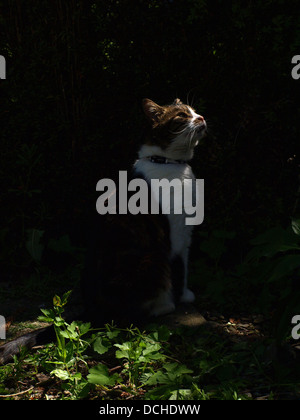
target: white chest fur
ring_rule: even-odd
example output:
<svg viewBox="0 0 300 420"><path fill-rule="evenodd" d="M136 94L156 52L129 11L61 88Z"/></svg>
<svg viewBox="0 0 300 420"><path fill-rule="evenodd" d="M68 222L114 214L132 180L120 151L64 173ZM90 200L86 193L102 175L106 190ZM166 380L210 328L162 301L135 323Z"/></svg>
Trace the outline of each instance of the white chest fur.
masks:
<svg viewBox="0 0 300 420"><path fill-rule="evenodd" d="M155 179L160 180L165 179L170 182L175 179L180 181L183 186L184 180L189 179L194 180L195 178L191 168L188 164L160 164L151 162L149 159L143 158L136 161L134 166L137 172L141 173L149 183ZM172 187L170 190L170 207L167 216L169 221L170 227L171 253L171 258L176 255L180 255L185 262L187 255L187 249L190 245L191 240L192 226L186 225L185 221L186 219L186 215L183 207L181 214L174 214L174 191Z"/></svg>

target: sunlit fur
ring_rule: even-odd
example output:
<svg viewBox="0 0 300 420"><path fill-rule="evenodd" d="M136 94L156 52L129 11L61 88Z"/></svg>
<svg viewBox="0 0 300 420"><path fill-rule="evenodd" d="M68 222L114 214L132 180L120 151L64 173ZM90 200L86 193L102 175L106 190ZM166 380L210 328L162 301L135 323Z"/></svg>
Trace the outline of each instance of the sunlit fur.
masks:
<svg viewBox="0 0 300 420"><path fill-rule="evenodd" d="M195 112L193 108L187 105L181 103L180 99L176 99L172 105L160 106L148 99L143 100L144 111L150 123L144 143L145 147L140 150L140 157L143 157L152 150L160 156L168 157L174 159L188 160L192 159L195 147L206 132L206 123L203 117ZM149 146L157 146L153 149L149 149Z"/></svg>

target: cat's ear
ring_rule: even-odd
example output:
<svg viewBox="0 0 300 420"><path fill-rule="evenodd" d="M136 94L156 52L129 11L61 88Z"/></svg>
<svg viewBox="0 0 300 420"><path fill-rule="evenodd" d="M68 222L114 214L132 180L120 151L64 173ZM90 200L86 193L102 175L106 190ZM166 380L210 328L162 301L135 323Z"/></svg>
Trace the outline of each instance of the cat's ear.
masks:
<svg viewBox="0 0 300 420"><path fill-rule="evenodd" d="M173 103L173 105L182 105L183 104L179 98L176 98Z"/></svg>
<svg viewBox="0 0 300 420"><path fill-rule="evenodd" d="M162 114L163 112L163 107L160 106L151 100L146 98L142 100L142 103L144 112L148 119L153 123L157 122Z"/></svg>

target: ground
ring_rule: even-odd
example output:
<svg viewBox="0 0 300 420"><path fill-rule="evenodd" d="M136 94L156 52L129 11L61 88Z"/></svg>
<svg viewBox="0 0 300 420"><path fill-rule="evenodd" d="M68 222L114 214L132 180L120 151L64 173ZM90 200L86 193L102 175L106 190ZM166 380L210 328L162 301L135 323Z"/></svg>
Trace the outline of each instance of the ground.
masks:
<svg viewBox="0 0 300 420"><path fill-rule="evenodd" d="M291 372L294 366L295 358L299 357L299 350L295 343L284 350L279 351L275 344L266 334L267 320L260 315L237 315L227 316L208 310L200 312L197 307L191 304L182 304L174 313L156 319L157 329L163 325L172 332L167 344L167 356L194 372L193 381L197 381L198 392L191 398L200 399L261 399L300 399L300 391L298 383ZM64 382L47 371L42 369L40 362L33 367L32 361L28 362L26 356L22 356L14 363L0 368L0 377L3 382L0 398L17 399L74 399L73 391L63 386ZM93 399L143 399L147 392L147 387L140 386L136 388L128 385L128 378L124 373L124 365L110 353L99 358L108 368L109 374L117 373L122 376L127 385L116 384L109 389L95 388L84 398ZM7 338L10 340L33 329L47 325L35 319L37 314L27 310L30 302L24 298L20 299L7 299L12 315L8 321ZM88 370L97 365L98 357L88 359L87 364L79 363L78 368L82 377L88 375ZM31 353L42 359L45 349L34 348ZM77 307L76 296L69 306L69 313L74 310L73 306ZM38 299L34 302L36 307L45 306L43 302L36 306ZM42 356L38 356L40 351Z"/></svg>

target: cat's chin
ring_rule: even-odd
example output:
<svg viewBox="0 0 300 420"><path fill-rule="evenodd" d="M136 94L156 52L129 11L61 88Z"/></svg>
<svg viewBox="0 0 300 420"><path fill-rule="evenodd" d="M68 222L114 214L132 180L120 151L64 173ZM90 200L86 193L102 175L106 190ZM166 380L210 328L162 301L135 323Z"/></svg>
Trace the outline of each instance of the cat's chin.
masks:
<svg viewBox="0 0 300 420"><path fill-rule="evenodd" d="M184 154L182 153L178 154L174 153L169 153L168 156L170 159L186 161L186 162L191 161L194 155L194 150L190 150L192 151L189 151Z"/></svg>
<svg viewBox="0 0 300 420"><path fill-rule="evenodd" d="M192 147L184 147L184 148L181 146L177 148L175 145L175 147L171 146L165 150L166 157L176 160L190 161L193 158L194 154L194 150L195 146L199 143L192 143L194 144L190 146Z"/></svg>
<svg viewBox="0 0 300 420"><path fill-rule="evenodd" d="M207 125L205 121L202 124L197 126L195 130L194 138L197 142L197 145L199 141L207 135Z"/></svg>

